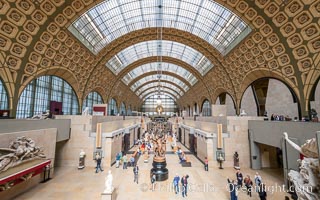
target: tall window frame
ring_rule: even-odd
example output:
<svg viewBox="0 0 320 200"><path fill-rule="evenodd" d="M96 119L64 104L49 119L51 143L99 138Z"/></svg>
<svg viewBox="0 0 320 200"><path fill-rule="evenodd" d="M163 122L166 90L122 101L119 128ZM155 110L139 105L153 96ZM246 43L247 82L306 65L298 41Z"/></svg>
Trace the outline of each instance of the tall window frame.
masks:
<svg viewBox="0 0 320 200"><path fill-rule="evenodd" d="M120 108L120 113L119 111L120 115L127 115L125 103L123 102L122 101Z"/></svg>
<svg viewBox="0 0 320 200"><path fill-rule="evenodd" d="M202 108L201 113L202 111L202 116L212 116L212 110L210 101L207 99L205 99L202 104Z"/></svg>
<svg viewBox="0 0 320 200"><path fill-rule="evenodd" d="M92 114L93 112L93 105L96 104L103 104L103 100L101 95L97 92L93 91L88 94L83 102L83 109L87 107L89 108L89 113Z"/></svg>
<svg viewBox="0 0 320 200"><path fill-rule="evenodd" d="M114 98L111 98L108 103L108 115L115 116L118 114L117 102L116 101Z"/></svg>
<svg viewBox="0 0 320 200"><path fill-rule="evenodd" d="M46 110L50 110L50 101L62 102L62 110L63 114L68 115L74 115L79 113L79 104L78 99L75 92L69 83L59 77L50 75L48 76L41 76L31 81L26 87L19 98L19 101L17 107L16 118L28 118L41 113L45 112Z"/></svg>
<svg viewBox="0 0 320 200"><path fill-rule="evenodd" d="M1 78L0 79L0 110L8 110L9 108L9 103L8 98L9 100L8 93L4 84Z"/></svg>

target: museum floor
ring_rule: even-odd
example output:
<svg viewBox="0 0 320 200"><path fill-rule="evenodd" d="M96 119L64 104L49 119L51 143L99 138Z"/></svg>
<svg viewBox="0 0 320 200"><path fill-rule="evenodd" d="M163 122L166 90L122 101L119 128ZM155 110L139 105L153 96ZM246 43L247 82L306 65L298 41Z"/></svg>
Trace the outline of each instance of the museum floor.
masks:
<svg viewBox="0 0 320 200"><path fill-rule="evenodd" d="M111 168L113 176L113 186L115 187L116 199L124 200L151 199L183 199L181 193L176 195L171 185L172 180L176 173L180 176L187 174L190 176L188 180L190 189L186 198L191 199L230 199L230 195L227 189L227 177L231 178L235 178L235 170L231 168L222 169L210 167L208 172L204 171L203 165L194 155L188 155L192 163L192 167L183 167L179 164L177 155L168 152L166 156L168 165L169 175L169 180L162 182L157 182L154 192L150 190L150 180L149 175L152 164L152 158L149 158L149 163L144 163L142 157L137 161L140 169L139 174L139 184L133 182L133 171L131 167L126 170L112 166ZM84 200L101 199L100 195L104 188L105 177L109 168L104 168L103 172L95 173L95 169L91 167L87 167L81 171L73 167L55 168L55 177L49 181L39 185L35 188L15 198L15 200L33 200L37 199L46 200ZM280 190L279 185L282 186L283 180L280 170L260 170L259 172L267 186L269 186L267 193L269 199L284 199L286 193ZM254 200L259 198L257 192L252 192L251 198L243 191L239 191L239 199L243 200L246 199ZM248 169L242 169L243 176L247 175L254 176L255 171ZM273 192L271 190L279 190Z"/></svg>

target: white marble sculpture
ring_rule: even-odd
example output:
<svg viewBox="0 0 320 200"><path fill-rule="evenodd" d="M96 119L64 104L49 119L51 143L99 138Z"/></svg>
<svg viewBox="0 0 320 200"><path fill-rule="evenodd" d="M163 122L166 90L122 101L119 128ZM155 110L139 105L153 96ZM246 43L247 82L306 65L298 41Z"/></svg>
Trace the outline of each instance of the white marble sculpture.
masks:
<svg viewBox="0 0 320 200"><path fill-rule="evenodd" d="M303 200L305 199L320 200L320 175L319 177L320 171L319 161L318 159L319 155L317 151L317 142L315 138L306 141L301 147L296 144L290 140L286 132L284 132L285 140L294 148L303 155L306 157L302 160L299 159L298 161L300 165L300 170L299 172L292 170L288 173L289 180L293 183L296 189L296 192L299 198Z"/></svg>
<svg viewBox="0 0 320 200"><path fill-rule="evenodd" d="M30 119L46 119L50 118L50 111L49 110L45 110L47 111L41 114L35 115Z"/></svg>
<svg viewBox="0 0 320 200"><path fill-rule="evenodd" d="M113 189L112 183L113 181L113 176L111 172L111 170L109 170L108 173L107 177L105 179L105 188L104 193L112 193Z"/></svg>
<svg viewBox="0 0 320 200"><path fill-rule="evenodd" d="M83 110L82 115L83 116L88 116L89 114L89 107L87 107Z"/></svg>

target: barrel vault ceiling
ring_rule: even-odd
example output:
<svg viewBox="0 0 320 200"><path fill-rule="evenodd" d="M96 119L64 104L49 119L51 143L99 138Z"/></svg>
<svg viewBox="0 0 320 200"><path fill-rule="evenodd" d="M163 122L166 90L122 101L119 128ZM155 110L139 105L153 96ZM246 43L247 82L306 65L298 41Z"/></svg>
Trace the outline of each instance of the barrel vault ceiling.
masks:
<svg viewBox="0 0 320 200"><path fill-rule="evenodd" d="M222 51L220 46L213 45L210 41L192 32L173 27L165 26L161 29L161 37L163 48L172 48L172 51L162 57L162 75L163 91L174 97L180 107L186 107L195 103L201 104L204 99L214 102L221 93L229 93L239 108L242 96L247 87L254 81L260 78L269 77L277 78L292 88L301 103L301 109L306 112L308 108L307 103L313 88L319 78L320 46L320 0L216 0L215 2L231 11L242 20L251 28L251 32L242 41L229 51ZM110 33L109 42L91 47L99 50L90 49L71 32L70 28L75 21L84 16L90 10L104 2L91 0L0 0L0 75L8 91L10 99L10 107L17 104L20 95L27 84L36 77L43 75L56 75L66 80L74 89L81 103L88 93L95 91L100 93L106 103L111 97L120 102L124 101L127 105L140 106L146 96L156 90L157 64L159 57L151 51L159 38L159 27L149 26L136 29L112 38ZM194 60L190 60L190 53L197 56L199 64L208 68L195 68ZM119 62L123 68L111 68ZM165 8L167 1L160 1ZM185 22L192 26L194 21ZM200 2L212 2L211 0L204 0ZM180 54L179 58L172 55ZM142 4L146 1L138 1Z"/></svg>

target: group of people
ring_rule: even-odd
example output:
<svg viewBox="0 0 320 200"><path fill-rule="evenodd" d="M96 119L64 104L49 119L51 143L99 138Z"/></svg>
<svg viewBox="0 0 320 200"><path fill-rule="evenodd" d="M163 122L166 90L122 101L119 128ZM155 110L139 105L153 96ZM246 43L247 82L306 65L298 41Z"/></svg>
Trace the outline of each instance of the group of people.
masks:
<svg viewBox="0 0 320 200"><path fill-rule="evenodd" d="M175 194L179 194L180 190L181 190L182 197L186 197L187 195L188 184L188 180L189 176L187 175L182 176L180 180L180 177L178 175L177 173L173 179L173 185L175 193Z"/></svg>
<svg viewBox="0 0 320 200"><path fill-rule="evenodd" d="M231 200L237 200L238 198L238 192L243 186L246 188L247 194L248 196L252 197L252 192L254 186L254 190L254 191L258 193L260 200L266 200L267 195L266 191L266 187L264 183L263 184L262 179L258 172L257 171L254 177L254 179L255 187L253 184L253 182L250 176L248 175L244 178L242 172L241 174L240 170L237 170L236 175L236 179L231 181L230 180L229 178L227 179L228 181L230 192Z"/></svg>
<svg viewBox="0 0 320 200"><path fill-rule="evenodd" d="M134 167L135 165L136 160L135 155L136 154L133 154L128 158L127 154L125 154L121 152L120 152L116 154L116 168L119 168L121 163L123 165L123 169L127 169L128 166ZM138 156L140 155L138 152Z"/></svg>

